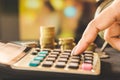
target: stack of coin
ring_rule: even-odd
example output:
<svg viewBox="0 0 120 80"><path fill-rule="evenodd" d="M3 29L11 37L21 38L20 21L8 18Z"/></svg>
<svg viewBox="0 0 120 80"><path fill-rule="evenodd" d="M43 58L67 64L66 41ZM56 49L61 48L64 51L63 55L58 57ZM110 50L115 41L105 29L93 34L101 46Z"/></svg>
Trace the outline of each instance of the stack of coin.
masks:
<svg viewBox="0 0 120 80"><path fill-rule="evenodd" d="M55 34L55 27L51 27L41 26L40 29L40 43L41 49L48 48L53 49L54 47L55 40L54 42Z"/></svg>
<svg viewBox="0 0 120 80"><path fill-rule="evenodd" d="M94 43L91 43L86 50L87 51L93 51L94 52L97 47L98 46Z"/></svg>
<svg viewBox="0 0 120 80"><path fill-rule="evenodd" d="M62 51L65 50L72 50L75 45L74 40L74 38L72 37L68 37L70 38L59 38L59 44Z"/></svg>

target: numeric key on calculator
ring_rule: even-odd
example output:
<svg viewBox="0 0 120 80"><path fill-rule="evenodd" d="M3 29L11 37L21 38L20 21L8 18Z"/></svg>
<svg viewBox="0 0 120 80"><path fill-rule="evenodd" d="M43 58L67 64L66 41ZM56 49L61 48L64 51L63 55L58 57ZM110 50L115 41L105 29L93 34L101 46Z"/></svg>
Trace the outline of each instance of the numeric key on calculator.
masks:
<svg viewBox="0 0 120 80"><path fill-rule="evenodd" d="M80 59L70 59L70 62L75 63L80 63Z"/></svg>
<svg viewBox="0 0 120 80"><path fill-rule="evenodd" d="M53 52L57 52L61 53L61 49L54 49Z"/></svg>
<svg viewBox="0 0 120 80"><path fill-rule="evenodd" d="M59 57L58 62L63 62L67 63L68 59L66 58L60 58Z"/></svg>
<svg viewBox="0 0 120 80"><path fill-rule="evenodd" d="M66 64L65 62L56 62L56 68L63 68L67 65Z"/></svg>
<svg viewBox="0 0 120 80"><path fill-rule="evenodd" d="M69 56L67 55L60 55L60 58L64 58L69 59Z"/></svg>
<svg viewBox="0 0 120 80"><path fill-rule="evenodd" d="M35 48L35 51L40 52L40 48Z"/></svg>
<svg viewBox="0 0 120 80"><path fill-rule="evenodd" d="M53 61L44 61L42 65L44 67L51 67L53 65Z"/></svg>
<svg viewBox="0 0 120 80"><path fill-rule="evenodd" d="M47 56L46 61L53 61L53 62L57 59L53 57L48 57Z"/></svg>
<svg viewBox="0 0 120 80"><path fill-rule="evenodd" d="M38 66L40 63L40 61L34 61L34 60L30 62L29 65L29 66L34 67Z"/></svg>
<svg viewBox="0 0 120 80"><path fill-rule="evenodd" d="M69 65L69 68L74 69L78 69L79 67L79 63L75 63L71 62L67 65Z"/></svg>
<svg viewBox="0 0 120 80"><path fill-rule="evenodd" d="M72 57L71 55L71 59L76 59L81 60L81 56L77 56L73 55Z"/></svg>
<svg viewBox="0 0 120 80"><path fill-rule="evenodd" d="M66 55L70 56L71 54L72 53L64 52L63 51L62 55Z"/></svg>
<svg viewBox="0 0 120 80"><path fill-rule="evenodd" d="M55 55L48 55L48 58L57 58L59 56Z"/></svg>
<svg viewBox="0 0 120 80"><path fill-rule="evenodd" d="M52 52L49 54L53 55L57 55L58 57L59 53L60 52Z"/></svg>
<svg viewBox="0 0 120 80"><path fill-rule="evenodd" d="M38 53L37 51L34 51L30 54L35 55L39 54Z"/></svg>
<svg viewBox="0 0 120 80"><path fill-rule="evenodd" d="M45 57L37 56L34 58L34 61L38 61L42 62L44 58Z"/></svg>

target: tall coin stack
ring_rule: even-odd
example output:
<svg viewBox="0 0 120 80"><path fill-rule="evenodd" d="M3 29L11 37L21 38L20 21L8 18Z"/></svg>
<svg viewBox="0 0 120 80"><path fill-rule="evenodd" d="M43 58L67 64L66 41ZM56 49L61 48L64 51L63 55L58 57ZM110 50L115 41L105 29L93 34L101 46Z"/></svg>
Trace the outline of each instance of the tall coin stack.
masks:
<svg viewBox="0 0 120 80"><path fill-rule="evenodd" d="M49 49L53 49L54 47L55 40L54 42L55 34L55 27L51 27L41 26L40 29L40 43L41 49L45 49L45 48Z"/></svg>
<svg viewBox="0 0 120 80"><path fill-rule="evenodd" d="M68 38L59 38L59 44L62 51L65 50L72 50L74 48L75 44L74 42L74 38L70 37Z"/></svg>

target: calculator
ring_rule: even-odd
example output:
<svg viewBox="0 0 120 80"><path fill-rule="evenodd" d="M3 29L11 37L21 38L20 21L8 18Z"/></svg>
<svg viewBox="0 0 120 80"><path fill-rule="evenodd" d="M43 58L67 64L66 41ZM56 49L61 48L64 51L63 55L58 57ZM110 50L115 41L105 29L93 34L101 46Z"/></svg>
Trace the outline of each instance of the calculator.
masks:
<svg viewBox="0 0 120 80"><path fill-rule="evenodd" d="M71 50L63 50L63 51L60 49L44 49L36 48L32 48L24 57L15 63L11 65L11 68L14 69L20 70L33 71L46 72L55 73L53 72L60 73L70 74L87 75L99 75L100 73L100 68L101 70L100 66L101 62L100 64L100 59L98 55L99 54L92 51L86 51L82 53L84 54L76 55L71 55Z"/></svg>

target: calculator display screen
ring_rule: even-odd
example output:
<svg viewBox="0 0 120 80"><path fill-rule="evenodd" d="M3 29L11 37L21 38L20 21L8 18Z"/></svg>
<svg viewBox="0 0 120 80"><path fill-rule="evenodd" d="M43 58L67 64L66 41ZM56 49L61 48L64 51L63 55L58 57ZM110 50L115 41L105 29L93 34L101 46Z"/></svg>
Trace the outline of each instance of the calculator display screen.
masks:
<svg viewBox="0 0 120 80"><path fill-rule="evenodd" d="M0 47L0 63L8 63L9 62L20 54L21 54L21 51L22 53L25 48L26 47L22 46L10 43L8 43L3 45Z"/></svg>

